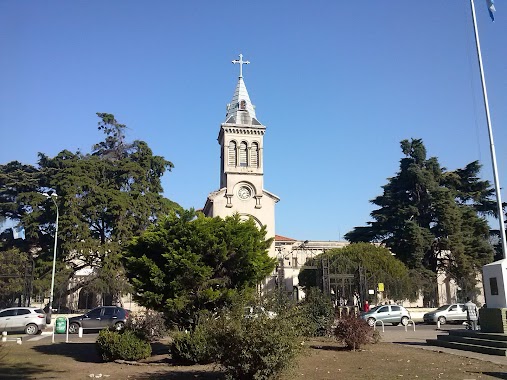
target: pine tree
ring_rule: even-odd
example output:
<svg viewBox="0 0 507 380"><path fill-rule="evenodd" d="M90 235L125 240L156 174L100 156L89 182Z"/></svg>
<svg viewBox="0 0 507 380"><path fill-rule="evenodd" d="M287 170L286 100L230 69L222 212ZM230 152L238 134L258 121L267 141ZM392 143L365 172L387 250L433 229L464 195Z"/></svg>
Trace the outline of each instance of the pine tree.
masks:
<svg viewBox="0 0 507 380"><path fill-rule="evenodd" d="M427 278L423 271L435 273L441 269L465 286L472 287L475 283L476 272L493 258L493 249L489 242L488 225L483 216L494 214L494 204L490 199L492 192L489 182L480 180L477 176L480 170L479 162L472 162L462 169L450 172L440 166L436 157L426 158L426 149L421 139L414 139L401 141L401 147L405 157L400 160L400 171L383 186L383 194L370 201L379 208L370 213L373 219L366 227L358 227L344 236L350 242L378 242L383 244L411 269L420 272L421 277Z"/></svg>

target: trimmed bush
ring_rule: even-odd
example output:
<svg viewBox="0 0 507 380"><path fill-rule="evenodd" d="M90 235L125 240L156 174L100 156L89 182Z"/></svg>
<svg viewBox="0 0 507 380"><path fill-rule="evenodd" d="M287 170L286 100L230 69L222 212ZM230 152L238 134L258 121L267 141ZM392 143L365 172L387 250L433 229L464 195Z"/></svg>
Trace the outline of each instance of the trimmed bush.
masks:
<svg viewBox="0 0 507 380"><path fill-rule="evenodd" d="M127 330L120 332L105 329L100 332L96 342L98 351L104 361L113 361L119 359L131 361L135 361L147 358L151 355L151 347L149 343L136 335L133 331Z"/></svg>
<svg viewBox="0 0 507 380"><path fill-rule="evenodd" d="M153 342L161 339L167 334L167 330L164 317L162 313L152 311L148 311L141 315L133 316L129 316L125 328L132 331L137 335L147 341Z"/></svg>
<svg viewBox="0 0 507 380"><path fill-rule="evenodd" d="M352 350L355 350L366 344L373 344L380 341L380 334L369 326L367 322L359 318L352 316L347 316L338 320L335 330L335 335L338 341L345 343L346 347Z"/></svg>

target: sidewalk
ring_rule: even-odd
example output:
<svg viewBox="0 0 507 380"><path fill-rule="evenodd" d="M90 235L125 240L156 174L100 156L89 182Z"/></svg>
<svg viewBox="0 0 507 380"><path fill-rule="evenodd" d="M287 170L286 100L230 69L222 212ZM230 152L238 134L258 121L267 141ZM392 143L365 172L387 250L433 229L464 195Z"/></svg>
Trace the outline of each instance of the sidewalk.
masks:
<svg viewBox="0 0 507 380"><path fill-rule="evenodd" d="M425 339L436 339L437 335L447 335L447 331L444 327L441 330L424 328L419 330L416 324L416 331L413 331L413 326L408 326L406 332L404 328L390 329L386 329L384 333L380 327L380 331L382 336L382 342L386 342L411 346L434 351L447 353L455 355L487 361L503 365L507 365L507 357L477 353L468 351L454 349L428 345Z"/></svg>

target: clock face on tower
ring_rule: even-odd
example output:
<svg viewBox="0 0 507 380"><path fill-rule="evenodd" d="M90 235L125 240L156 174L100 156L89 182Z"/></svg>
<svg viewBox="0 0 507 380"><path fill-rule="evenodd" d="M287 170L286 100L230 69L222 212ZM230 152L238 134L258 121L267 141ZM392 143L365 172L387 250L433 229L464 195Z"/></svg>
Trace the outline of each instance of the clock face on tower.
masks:
<svg viewBox="0 0 507 380"><path fill-rule="evenodd" d="M238 197L243 200L245 200L251 197L252 193L251 189L249 187L245 186L241 186L238 191Z"/></svg>

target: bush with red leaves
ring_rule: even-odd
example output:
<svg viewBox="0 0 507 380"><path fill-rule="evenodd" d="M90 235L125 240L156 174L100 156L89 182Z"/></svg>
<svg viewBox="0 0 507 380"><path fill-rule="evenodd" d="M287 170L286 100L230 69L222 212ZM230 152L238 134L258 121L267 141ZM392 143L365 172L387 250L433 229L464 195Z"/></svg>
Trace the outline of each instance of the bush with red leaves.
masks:
<svg viewBox="0 0 507 380"><path fill-rule="evenodd" d="M347 316L338 320L335 330L335 335L338 341L345 343L346 347L352 350L358 349L366 344L372 344L376 343L380 340L380 336L378 332L369 326L367 322L354 316Z"/></svg>

